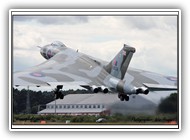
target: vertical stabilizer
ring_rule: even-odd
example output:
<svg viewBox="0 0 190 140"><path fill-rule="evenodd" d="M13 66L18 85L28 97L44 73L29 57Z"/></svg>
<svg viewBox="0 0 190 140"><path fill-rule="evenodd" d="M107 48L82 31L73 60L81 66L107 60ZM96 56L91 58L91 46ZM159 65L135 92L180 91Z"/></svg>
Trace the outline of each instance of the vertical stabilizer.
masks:
<svg viewBox="0 0 190 140"><path fill-rule="evenodd" d="M113 76L117 78L122 79L124 78L126 72L129 65L129 64L134 52L135 52L135 48L129 46L125 44L124 43L124 47L122 49L114 58L109 64L104 67L106 71L112 75Z"/></svg>

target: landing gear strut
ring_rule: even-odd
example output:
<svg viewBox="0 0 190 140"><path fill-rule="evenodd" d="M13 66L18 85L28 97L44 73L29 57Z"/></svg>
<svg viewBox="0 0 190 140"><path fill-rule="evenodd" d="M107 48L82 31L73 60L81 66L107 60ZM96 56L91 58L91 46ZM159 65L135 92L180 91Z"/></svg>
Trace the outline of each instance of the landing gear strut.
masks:
<svg viewBox="0 0 190 140"><path fill-rule="evenodd" d="M128 101L129 101L129 96L125 94L119 93L118 95L118 99L119 97L121 101L125 101L123 100Z"/></svg>
<svg viewBox="0 0 190 140"><path fill-rule="evenodd" d="M62 89L63 86L61 85L62 86L58 85L54 92L55 96L55 99L64 99L64 94L59 90Z"/></svg>

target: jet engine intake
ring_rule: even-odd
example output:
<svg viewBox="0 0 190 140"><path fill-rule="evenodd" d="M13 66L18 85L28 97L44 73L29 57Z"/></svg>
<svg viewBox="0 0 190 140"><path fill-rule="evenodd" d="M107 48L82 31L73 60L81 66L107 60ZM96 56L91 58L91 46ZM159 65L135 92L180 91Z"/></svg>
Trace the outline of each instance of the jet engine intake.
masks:
<svg viewBox="0 0 190 140"><path fill-rule="evenodd" d="M103 86L100 87L100 88L103 93L108 93L108 91L109 91L107 87Z"/></svg>
<svg viewBox="0 0 190 140"><path fill-rule="evenodd" d="M147 95L149 92L148 88L144 87L139 87L141 88L137 88L136 91L137 94L143 94Z"/></svg>
<svg viewBox="0 0 190 140"><path fill-rule="evenodd" d="M97 86L93 85L91 88L91 91L95 93L98 93L99 92L99 88Z"/></svg>

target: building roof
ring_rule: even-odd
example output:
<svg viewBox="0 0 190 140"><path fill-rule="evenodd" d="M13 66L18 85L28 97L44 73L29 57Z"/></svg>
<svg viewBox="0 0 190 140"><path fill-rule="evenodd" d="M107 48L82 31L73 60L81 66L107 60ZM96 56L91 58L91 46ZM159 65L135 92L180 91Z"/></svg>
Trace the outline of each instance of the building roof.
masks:
<svg viewBox="0 0 190 140"><path fill-rule="evenodd" d="M72 94L65 96L63 100L62 99L58 99L56 100L56 104L106 104L104 105L115 103L113 102L119 101L117 97L117 94L105 94L100 93L96 94ZM47 104L48 105L55 104L55 101L53 101Z"/></svg>

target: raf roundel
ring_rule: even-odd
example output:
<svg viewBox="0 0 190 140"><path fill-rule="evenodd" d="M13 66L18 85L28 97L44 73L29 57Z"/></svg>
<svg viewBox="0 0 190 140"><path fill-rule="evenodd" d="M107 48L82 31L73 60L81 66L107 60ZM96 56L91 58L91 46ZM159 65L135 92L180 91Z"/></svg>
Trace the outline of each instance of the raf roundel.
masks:
<svg viewBox="0 0 190 140"><path fill-rule="evenodd" d="M175 77L167 76L166 78L171 81L177 81L177 78Z"/></svg>
<svg viewBox="0 0 190 140"><path fill-rule="evenodd" d="M29 74L32 76L37 77L44 77L45 75L39 72L34 72Z"/></svg>

